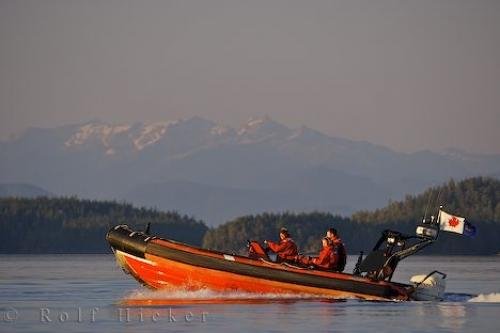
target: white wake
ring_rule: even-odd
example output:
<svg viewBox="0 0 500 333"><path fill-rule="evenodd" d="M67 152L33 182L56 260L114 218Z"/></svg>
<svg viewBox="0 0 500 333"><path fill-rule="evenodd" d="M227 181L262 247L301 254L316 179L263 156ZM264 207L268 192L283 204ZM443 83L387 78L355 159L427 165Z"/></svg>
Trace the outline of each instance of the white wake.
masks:
<svg viewBox="0 0 500 333"><path fill-rule="evenodd" d="M468 302L485 303L500 303L500 293L492 293L488 294L479 294L479 295L468 300Z"/></svg>
<svg viewBox="0 0 500 333"><path fill-rule="evenodd" d="M165 290L151 290L139 289L133 291L124 297L125 300L206 300L281 300L318 299L325 299L325 297L323 296L301 293L286 294L282 293L250 293L237 291L221 292L215 291L208 289L203 289L191 291L181 289Z"/></svg>

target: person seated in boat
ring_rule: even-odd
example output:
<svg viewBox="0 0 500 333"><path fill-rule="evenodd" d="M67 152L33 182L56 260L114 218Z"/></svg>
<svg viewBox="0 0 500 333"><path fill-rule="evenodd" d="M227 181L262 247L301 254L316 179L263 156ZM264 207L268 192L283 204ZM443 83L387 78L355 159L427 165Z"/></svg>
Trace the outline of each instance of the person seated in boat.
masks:
<svg viewBox="0 0 500 333"><path fill-rule="evenodd" d="M277 254L277 262L294 262L298 254L298 250L296 245L286 228L281 228L279 236L281 240L277 243L271 241L265 240L264 242L270 250Z"/></svg>
<svg viewBox="0 0 500 333"><path fill-rule="evenodd" d="M332 244L329 238L325 237L322 240L322 248L319 253L318 257L302 256L297 256L297 262L302 265L308 266L312 266L314 268L324 270L333 270L335 263L335 259L333 253Z"/></svg>
<svg viewBox="0 0 500 333"><path fill-rule="evenodd" d="M329 228L326 233L326 237L331 241L332 252L334 257L334 265L332 269L336 271L342 272L344 270L346 263L346 251L345 246L338 234L337 230L334 228Z"/></svg>

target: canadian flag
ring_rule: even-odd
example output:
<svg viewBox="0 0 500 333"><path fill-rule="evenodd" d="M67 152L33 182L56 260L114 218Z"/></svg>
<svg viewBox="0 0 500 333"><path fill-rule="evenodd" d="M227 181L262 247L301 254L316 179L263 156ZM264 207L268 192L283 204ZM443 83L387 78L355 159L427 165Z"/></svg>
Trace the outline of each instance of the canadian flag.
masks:
<svg viewBox="0 0 500 333"><path fill-rule="evenodd" d="M439 215L438 219L440 227L441 230L451 232L462 234L464 234L465 220L465 218L456 216L449 214L442 210L439 210Z"/></svg>

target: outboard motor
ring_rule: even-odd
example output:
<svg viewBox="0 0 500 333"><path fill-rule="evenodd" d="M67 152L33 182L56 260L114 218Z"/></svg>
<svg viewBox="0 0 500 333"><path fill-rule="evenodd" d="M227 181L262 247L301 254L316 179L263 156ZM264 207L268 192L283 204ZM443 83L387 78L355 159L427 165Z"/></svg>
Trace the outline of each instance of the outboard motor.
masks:
<svg viewBox="0 0 500 333"><path fill-rule="evenodd" d="M414 287L414 291L411 296L412 299L418 301L439 301L443 300L445 290L446 286L446 274L438 271L434 271L426 275L416 275L411 277L410 281Z"/></svg>

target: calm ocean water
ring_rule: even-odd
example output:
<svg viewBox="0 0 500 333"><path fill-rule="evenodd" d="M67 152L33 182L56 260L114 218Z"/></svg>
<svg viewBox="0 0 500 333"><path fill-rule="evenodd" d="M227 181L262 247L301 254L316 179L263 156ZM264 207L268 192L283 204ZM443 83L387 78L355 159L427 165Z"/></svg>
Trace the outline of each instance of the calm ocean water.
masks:
<svg viewBox="0 0 500 333"><path fill-rule="evenodd" d="M215 332L304 331L373 332L500 332L500 257L412 257L401 263L395 281L407 282L410 276L438 269L448 274L446 300L442 302L370 302L354 300L329 301L309 298L301 299L294 297L285 298L272 295L256 298L252 295L238 294L219 294L207 291L195 292L154 293L142 288L129 276L124 274L115 264L112 254L104 255L0 255L0 332L162 332L169 331L190 332L194 331ZM154 306L129 306L130 300L161 299L161 304ZM351 271L356 258L351 256L346 271Z"/></svg>

